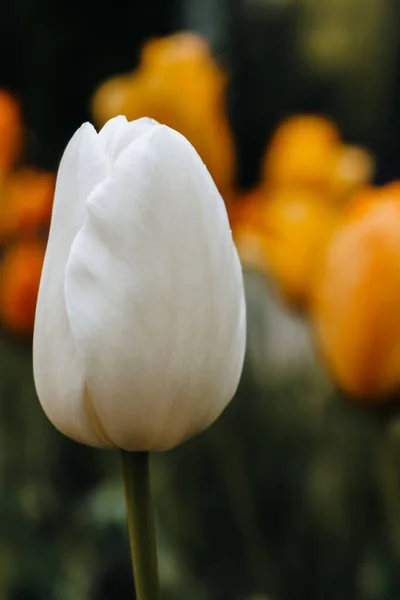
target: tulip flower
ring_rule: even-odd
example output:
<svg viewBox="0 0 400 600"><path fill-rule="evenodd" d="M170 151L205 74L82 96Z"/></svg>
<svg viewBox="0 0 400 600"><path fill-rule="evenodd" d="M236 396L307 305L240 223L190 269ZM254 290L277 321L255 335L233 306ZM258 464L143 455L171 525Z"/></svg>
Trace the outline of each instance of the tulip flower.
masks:
<svg viewBox="0 0 400 600"><path fill-rule="evenodd" d="M14 171L6 178L2 191L0 203L0 241L15 235L29 233L42 227L47 228L50 223L54 192L55 178L53 174L26 167Z"/></svg>
<svg viewBox="0 0 400 600"><path fill-rule="evenodd" d="M328 179L331 166L331 159L334 149L340 144L340 134L335 125L327 118L314 115L297 115L283 121L278 127L270 143L264 159L262 177L266 184L270 187L278 188L290 186L295 187L306 187L314 190L324 188Z"/></svg>
<svg viewBox="0 0 400 600"><path fill-rule="evenodd" d="M34 335L34 373L37 392L45 413L58 429L74 439L93 446L121 448L131 549L137 600L159 600L160 594L157 571L156 545L150 497L148 450L168 449L205 429L216 419L234 395L242 371L245 343L245 305L241 265L233 243L225 206L204 164L188 141L180 133L147 118L128 123L123 116L109 121L98 134L89 123L80 128L67 146L58 173L50 232L39 292Z"/></svg>
<svg viewBox="0 0 400 600"><path fill-rule="evenodd" d="M3 90L0 90L0 178L7 174L15 164L21 149L22 141L22 122L19 105L12 95Z"/></svg>
<svg viewBox="0 0 400 600"><path fill-rule="evenodd" d="M342 144L336 148L332 158L332 167L328 182L328 192L334 200L345 202L350 201L355 194L364 189L366 185L372 181L375 171L375 163L372 157L367 150L353 145Z"/></svg>
<svg viewBox="0 0 400 600"><path fill-rule="evenodd" d="M244 199L233 221L234 238L243 263L273 276L282 295L291 302L303 308L307 305L326 246L339 221L340 213L335 207L322 201L320 195L302 190L288 189L271 192L268 197L259 187Z"/></svg>
<svg viewBox="0 0 400 600"><path fill-rule="evenodd" d="M349 199L353 192L372 180L374 169L374 161L368 152L361 148L343 143L338 128L327 118L314 115L298 115L282 121L271 141L263 160L262 175L263 184L268 190L273 189L293 188L321 194L321 199L325 201L342 202Z"/></svg>
<svg viewBox="0 0 400 600"><path fill-rule="evenodd" d="M266 211L268 199L264 189L259 185L238 195L237 199L230 208L229 215L235 242L242 264L250 268L263 272L268 269L265 246L265 240L268 233L268 229L266 225Z"/></svg>
<svg viewBox="0 0 400 600"><path fill-rule="evenodd" d="M233 137L227 119L225 105L225 92L227 79L213 59L208 43L200 36L187 32L182 32L163 38L149 40L142 48L140 65L133 73L112 78L100 86L93 97L92 108L95 122L101 127L108 119L119 114L125 114L130 121L147 115L179 131L191 142L205 163L226 203L232 200L235 174L235 157Z"/></svg>
<svg viewBox="0 0 400 600"><path fill-rule="evenodd" d="M39 399L48 417L59 430L76 440L92 446L117 447L127 450L158 450L170 448L209 426L218 416L233 396L241 373L245 341L245 306L241 267L232 239L225 207L208 172L190 143L180 134L151 120L143 119L128 123L123 116L108 122L98 135L89 123L80 128L67 147L58 172L53 212L38 301L34 337L34 374Z"/></svg>
<svg viewBox="0 0 400 600"><path fill-rule="evenodd" d="M373 403L381 403L400 388L400 185L399 183L376 189L370 188L357 197L350 206L342 225L333 237L328 247L324 268L317 283L311 312L318 343L330 369L339 386L351 396L358 400Z"/></svg>
<svg viewBox="0 0 400 600"><path fill-rule="evenodd" d="M272 195L266 211L266 223L268 230L265 244L268 263L282 293L290 301L303 307L308 303L320 265L327 245L338 224L340 217L340 213L334 206L324 203L319 195L301 191L287 190Z"/></svg>
<svg viewBox="0 0 400 600"><path fill-rule="evenodd" d="M34 325L36 304L45 250L44 244L40 240L32 239L18 241L8 247L5 251L0 268L0 318L3 326L12 333L21 336L32 336Z"/></svg>

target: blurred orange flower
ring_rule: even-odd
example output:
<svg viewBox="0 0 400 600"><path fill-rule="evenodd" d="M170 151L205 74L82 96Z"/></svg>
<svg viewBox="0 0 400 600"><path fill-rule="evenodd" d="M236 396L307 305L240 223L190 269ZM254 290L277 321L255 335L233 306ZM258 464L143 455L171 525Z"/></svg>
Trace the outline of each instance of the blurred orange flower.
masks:
<svg viewBox="0 0 400 600"><path fill-rule="evenodd" d="M28 233L39 227L48 227L50 223L55 184L55 178L53 174L26 167L13 172L5 181L0 199L0 241L14 235Z"/></svg>
<svg viewBox="0 0 400 600"><path fill-rule="evenodd" d="M333 153L332 160L332 167L328 184L328 188L334 200L349 200L357 191L361 190L373 179L375 168L375 164L373 158L365 149L352 145L340 144Z"/></svg>
<svg viewBox="0 0 400 600"><path fill-rule="evenodd" d="M400 182L377 189L369 188L358 195L350 206L343 223L332 240L327 252L325 264L315 290L315 297L312 304L312 316L319 345L335 378L343 389L356 398L367 399L371 402L381 402L391 393L399 390L400 382Z"/></svg>
<svg viewBox="0 0 400 600"><path fill-rule="evenodd" d="M143 46L140 66L131 74L113 78L102 85L93 97L92 110L96 122L100 127L110 118L123 113L130 121L147 115L175 129L187 137L199 153L212 175L221 193L226 201L230 200L233 192L235 169L235 156L233 140L227 119L224 104L225 100L226 78L213 59L208 43L197 34L183 32L164 38L150 40Z"/></svg>
<svg viewBox="0 0 400 600"><path fill-rule="evenodd" d="M259 185L257 187L238 196L238 197L228 212L234 240L238 250L241 261L245 266L265 272L268 268L266 263L265 237L268 233L266 223L266 212L267 198L264 190Z"/></svg>
<svg viewBox="0 0 400 600"><path fill-rule="evenodd" d="M364 149L342 143L337 127L328 118L312 115L299 115L284 120L276 131L265 154L262 171L263 184L269 188L277 188L290 187L306 189L323 194L325 200L334 199L342 199L351 193L358 187L369 181L373 175L374 165L372 158Z"/></svg>
<svg viewBox="0 0 400 600"><path fill-rule="evenodd" d="M21 150L23 133L22 122L19 104L11 94L3 90L0 90L0 179L9 172L14 165L18 157Z"/></svg>
<svg viewBox="0 0 400 600"><path fill-rule="evenodd" d="M268 272L273 275L282 294L292 302L302 306L307 304L326 245L338 224L340 213L334 206L321 202L320 196L309 191L285 189L271 192L267 200L262 190L258 189L244 199L243 206L233 224L233 231L240 255L244 263Z"/></svg>
<svg viewBox="0 0 400 600"><path fill-rule="evenodd" d="M308 116L299 115L289 118L283 121L276 131L267 150L263 167L263 178L269 186L277 187L289 185L314 187L319 186L324 186L329 176L330 162L332 151L340 142L340 135L335 125L326 118L312 115Z"/></svg>
<svg viewBox="0 0 400 600"><path fill-rule="evenodd" d="M33 330L36 304L45 251L45 245L39 240L24 240L17 242L6 249L0 269L0 316L3 326L12 333L24 336L32 334Z"/></svg>
<svg viewBox="0 0 400 600"><path fill-rule="evenodd" d="M314 285L320 264L331 236L338 225L340 214L334 207L321 201L320 195L301 191L295 192L282 190L271 197L267 212L267 219L269 234L266 238L266 251L269 265L281 291L287 299L302 307L307 304Z"/></svg>

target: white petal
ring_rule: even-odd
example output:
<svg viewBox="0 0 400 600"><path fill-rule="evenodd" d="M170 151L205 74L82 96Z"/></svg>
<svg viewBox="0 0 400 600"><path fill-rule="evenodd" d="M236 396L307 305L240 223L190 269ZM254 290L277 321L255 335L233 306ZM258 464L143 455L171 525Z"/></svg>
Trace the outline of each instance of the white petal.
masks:
<svg viewBox="0 0 400 600"><path fill-rule="evenodd" d="M155 126L160 125L154 120L146 117L128 122L125 116L118 116L109 120L100 131L98 135L99 142L103 145L106 154L111 164L113 164L120 154L123 151L128 147L130 143L137 139L141 135Z"/></svg>
<svg viewBox="0 0 400 600"><path fill-rule="evenodd" d="M86 216L85 199L107 174L110 166L97 140L97 134L91 124L85 124L76 132L66 149L60 165L57 181L50 234L42 274L36 314L34 338L34 373L36 387L40 401L46 414L56 427L76 440L93 445L102 445L91 424L83 404L84 394L84 365L78 356L69 326L65 308L64 285L65 268L72 243Z"/></svg>
<svg viewBox="0 0 400 600"><path fill-rule="evenodd" d="M241 267L232 239L224 204L209 174L193 148L180 134L164 126L158 126L142 136L120 155L108 180L96 189L88 200L88 219L74 241L66 271L66 294L67 310L74 337L85 362L88 389L101 422L115 444L126 449L167 449L210 425L225 407L235 392L242 369L245 340L245 307Z"/></svg>

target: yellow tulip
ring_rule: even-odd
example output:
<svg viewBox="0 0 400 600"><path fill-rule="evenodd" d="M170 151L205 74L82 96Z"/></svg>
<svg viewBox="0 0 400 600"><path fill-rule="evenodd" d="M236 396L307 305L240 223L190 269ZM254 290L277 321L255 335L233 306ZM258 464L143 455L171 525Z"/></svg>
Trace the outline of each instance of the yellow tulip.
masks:
<svg viewBox="0 0 400 600"><path fill-rule="evenodd" d="M264 272L267 270L265 244L265 237L267 234L265 220L265 212L267 200L266 195L261 187L257 186L256 188L238 195L236 200L228 213L232 229L234 240L237 247L242 264L248 267Z"/></svg>
<svg viewBox="0 0 400 600"><path fill-rule="evenodd" d="M352 198L353 194L357 191L365 187L373 178L375 170L375 163L369 152L362 148L353 145L341 144L335 150L332 157L332 167L328 184L329 193L333 199L340 201L346 201Z"/></svg>
<svg viewBox="0 0 400 600"><path fill-rule="evenodd" d="M195 34L182 32L165 38L151 40L144 45L139 68L131 74L113 78L100 87L93 98L92 111L97 125L101 126L110 118L122 113L130 120L148 116L175 129L184 135L194 146L207 166L226 202L231 201L235 172L235 156L233 140L225 112L224 101L226 78L213 59L207 42Z"/></svg>
<svg viewBox="0 0 400 600"><path fill-rule="evenodd" d="M5 179L0 197L0 242L12 236L28 233L40 228L47 228L50 224L55 183L55 174L44 172L29 167L25 167L14 171Z"/></svg>
<svg viewBox="0 0 400 600"><path fill-rule="evenodd" d="M332 240L327 251L325 264L316 287L312 308L312 316L316 331L318 343L337 382L345 391L356 398L373 402L383 402L388 395L400 390L400 182L377 189L367 189L352 202L341 226Z"/></svg>
<svg viewBox="0 0 400 600"><path fill-rule="evenodd" d="M298 188L320 193L323 200L344 201L358 188L371 180L374 172L374 161L368 152L362 148L342 143L338 129L332 122L326 118L313 115L300 115L286 119L281 123L272 139L263 161L262 174L263 184L267 189Z"/></svg>
<svg viewBox="0 0 400 600"><path fill-rule="evenodd" d="M268 197L259 189L246 198L233 223L234 236L241 258L244 263L273 275L280 290L285 298L298 305L304 307L308 302L325 248L340 218L340 212L333 206L322 201L319 195L301 190L289 189L271 192Z"/></svg>
<svg viewBox="0 0 400 600"><path fill-rule="evenodd" d="M277 129L266 153L263 165L263 179L269 187L305 187L319 190L324 189L330 175L332 151L340 144L340 133L334 124L326 118L312 115L299 115L284 120Z"/></svg>
<svg viewBox="0 0 400 600"><path fill-rule="evenodd" d="M19 105L13 96L4 90L0 90L0 178L9 172L14 165L17 159L21 149L22 139L22 123Z"/></svg>
<svg viewBox="0 0 400 600"><path fill-rule="evenodd" d="M36 239L18 241L6 249L0 268L0 317L2 325L13 334L24 336L30 336L33 332L37 298L45 251L45 244Z"/></svg>

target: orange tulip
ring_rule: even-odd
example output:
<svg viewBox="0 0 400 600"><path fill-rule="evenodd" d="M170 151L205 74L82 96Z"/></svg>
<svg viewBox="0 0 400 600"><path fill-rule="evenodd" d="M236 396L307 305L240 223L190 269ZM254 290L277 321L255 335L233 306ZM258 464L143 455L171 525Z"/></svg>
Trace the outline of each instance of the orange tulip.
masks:
<svg viewBox="0 0 400 600"><path fill-rule="evenodd" d="M91 104L91 110L94 120L99 127L103 126L110 118L117 116L121 114L126 114L130 95L130 89L132 76L130 75L120 75L113 77L102 83L93 96Z"/></svg>
<svg viewBox="0 0 400 600"><path fill-rule="evenodd" d="M244 265L261 271L265 271L267 267L266 262L265 238L267 234L265 219L267 198L263 189L259 186L242 194L232 206L228 213L235 243L237 247L241 261Z"/></svg>
<svg viewBox="0 0 400 600"><path fill-rule="evenodd" d="M354 193L361 189L373 179L375 168L375 164L371 155L365 150L356 146L341 144L336 148L332 158L332 167L328 184L328 189L333 198L339 200L346 200L351 199Z"/></svg>
<svg viewBox="0 0 400 600"><path fill-rule="evenodd" d="M17 159L21 150L22 140L22 125L20 109L18 104L14 97L4 90L0 90L0 177L2 177L11 170Z"/></svg>
<svg viewBox="0 0 400 600"><path fill-rule="evenodd" d="M340 144L340 133L334 124L325 117L301 115L286 119L278 128L271 141L265 156L263 167L263 179L268 185L273 187L294 186L317 188L324 187L329 178L331 164L332 152Z"/></svg>
<svg viewBox="0 0 400 600"><path fill-rule="evenodd" d="M266 220L268 231L265 241L266 254L269 266L283 295L290 301L303 307L307 304L312 291L321 261L330 238L338 224L340 213L333 207L321 201L320 196L309 192L293 191L276 192L271 198L267 209Z"/></svg>
<svg viewBox="0 0 400 600"><path fill-rule="evenodd" d="M265 186L275 188L291 187L305 189L323 194L325 199L344 199L358 187L371 180L374 168L374 163L368 152L355 146L346 145L341 142L339 131L333 123L324 117L299 115L285 120L278 128L272 139L264 158L262 173L262 178Z"/></svg>
<svg viewBox="0 0 400 600"><path fill-rule="evenodd" d="M312 306L312 315L319 345L336 380L345 391L356 398L377 402L381 402L390 394L400 390L400 182L380 189L368 189L357 197L351 205L342 225L332 239L327 252L325 264L315 289L315 296Z"/></svg>
<svg viewBox="0 0 400 600"><path fill-rule="evenodd" d="M36 304L45 250L44 244L37 240L25 240L17 242L6 250L0 269L0 318L3 325L12 333L25 336L32 334L33 330Z"/></svg>
<svg viewBox="0 0 400 600"><path fill-rule="evenodd" d="M55 183L55 178L53 174L39 171L32 168L25 168L14 172L6 180L2 192L0 202L0 240L18 234L30 232L39 227L46 227L50 224Z"/></svg>
<svg viewBox="0 0 400 600"><path fill-rule="evenodd" d="M114 78L101 86L94 96L92 106L93 116L100 127L110 118L119 114L125 114L130 121L145 116L151 117L181 132L194 146L206 164L224 198L230 200L232 195L235 167L235 157L233 140L225 112L224 101L226 78L212 58L208 43L200 37L191 33L179 33L168 37L151 40L143 46L140 66L132 74Z"/></svg>
<svg viewBox="0 0 400 600"><path fill-rule="evenodd" d="M310 296L318 269L327 244L338 223L340 213L335 207L322 203L319 195L299 190L286 190L271 192L267 201L261 189L247 197L241 212L236 216L233 228L234 237L243 262L273 275L282 294L292 302L301 306L306 305Z"/></svg>

